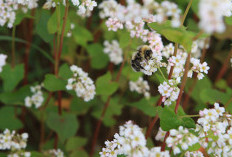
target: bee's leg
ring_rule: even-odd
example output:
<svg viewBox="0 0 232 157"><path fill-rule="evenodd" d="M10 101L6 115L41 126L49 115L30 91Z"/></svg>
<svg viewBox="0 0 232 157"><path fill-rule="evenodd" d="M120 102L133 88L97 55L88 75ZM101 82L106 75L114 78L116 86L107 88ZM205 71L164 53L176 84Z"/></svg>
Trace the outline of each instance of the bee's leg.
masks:
<svg viewBox="0 0 232 157"><path fill-rule="evenodd" d="M132 60L131 63L132 68L137 72L139 72L141 68L141 65L139 64L140 63L134 60Z"/></svg>

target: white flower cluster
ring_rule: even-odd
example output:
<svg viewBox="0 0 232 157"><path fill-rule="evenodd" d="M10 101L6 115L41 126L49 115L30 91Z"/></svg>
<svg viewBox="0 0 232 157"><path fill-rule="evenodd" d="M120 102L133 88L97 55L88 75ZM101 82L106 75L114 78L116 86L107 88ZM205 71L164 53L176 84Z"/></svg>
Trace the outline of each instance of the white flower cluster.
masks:
<svg viewBox="0 0 232 157"><path fill-rule="evenodd" d="M166 57L167 58L168 58L174 54L174 48L175 50L173 43L169 43L168 45L164 46L164 48L162 50L162 56Z"/></svg>
<svg viewBox="0 0 232 157"><path fill-rule="evenodd" d="M200 58L202 49L205 48L205 49L209 48L209 39L207 38L201 38L195 41L193 41L191 52L191 56L195 58Z"/></svg>
<svg viewBox="0 0 232 157"><path fill-rule="evenodd" d="M29 152L18 152L14 153L10 153L9 155L6 156L9 157L31 157L31 153Z"/></svg>
<svg viewBox="0 0 232 157"><path fill-rule="evenodd" d="M182 50L184 49L178 49L177 51L177 55L175 56L171 56L168 60L168 65L167 69L169 74L171 67L172 66L174 66L172 77L173 78L174 78L178 81L176 82L180 82L182 75L183 77L184 72L184 68L187 57L187 53Z"/></svg>
<svg viewBox="0 0 232 157"><path fill-rule="evenodd" d="M199 125L197 125L196 132L200 133L199 134L199 141L203 148L207 149L208 154L215 156L219 156L228 157L232 155L232 126L231 122L232 118L232 115L226 113L224 107L220 107L218 103L214 103L214 108L210 109L205 109L199 112L200 116L200 117L197 121Z"/></svg>
<svg viewBox="0 0 232 157"><path fill-rule="evenodd" d="M164 21L169 18L170 19L171 17L171 23L173 27L177 27L180 26L181 22L180 21L180 15L181 11L175 3L167 1L162 1L160 5L158 4L157 8L156 9L156 13L154 17L155 17L155 21L159 22L160 23ZM149 6L149 3L148 4Z"/></svg>
<svg viewBox="0 0 232 157"><path fill-rule="evenodd" d="M9 150L12 152L7 156L10 157L30 157L30 152L25 152L24 149L26 148L27 144L28 134L26 133L21 134L21 135L16 133L15 131L11 131L7 129L5 129L3 133L0 134L0 150Z"/></svg>
<svg viewBox="0 0 232 157"><path fill-rule="evenodd" d="M190 77L191 79L193 72L196 72L197 73L197 77L199 80L203 78L204 77L203 73L208 74L208 70L210 69L209 65L208 67L206 62L205 62L201 64L199 59L191 58L190 62L191 62L193 66L191 68L188 72L188 77Z"/></svg>
<svg viewBox="0 0 232 157"><path fill-rule="evenodd" d="M188 129L184 129L181 125L178 130L174 129L170 130L170 134L166 141L168 147L172 147L174 154L178 154L182 151L188 150L189 146L199 143L207 152L211 156L224 157L228 157L232 156L232 115L226 113L224 107L220 107L218 103L214 103L214 108L209 109L205 109L199 112L200 117L197 121L196 130L191 129L190 128L191 132ZM203 156L202 152L196 151L192 152L186 152L185 157L197 156ZM166 132L162 131L160 128L155 140L160 140L162 141ZM192 132L196 132L193 134Z"/></svg>
<svg viewBox="0 0 232 157"><path fill-rule="evenodd" d="M16 13L19 9L19 8L23 10L21 11L27 12L28 9L32 9L37 7L38 6L37 1L39 0L0 0L0 26L5 26L3 25L7 24L7 27L12 28L15 20L16 18Z"/></svg>
<svg viewBox="0 0 232 157"><path fill-rule="evenodd" d="M170 134L166 141L167 146L172 148L175 155L180 153L181 151L181 149L185 151L186 150L191 146L197 143L198 141L198 137L197 137L188 131L188 129L184 128L181 125L178 130L172 129L170 130Z"/></svg>
<svg viewBox="0 0 232 157"><path fill-rule="evenodd" d="M159 141L163 141L166 133L166 132L165 130L164 132L160 126L157 134L155 138L155 140Z"/></svg>
<svg viewBox="0 0 232 157"><path fill-rule="evenodd" d="M119 45L118 41L117 40L113 40L111 44L109 41L104 41L104 51L103 49L104 53L105 53L109 55L110 61L116 65L120 64L123 60L123 55L122 57L123 52Z"/></svg>
<svg viewBox="0 0 232 157"><path fill-rule="evenodd" d="M138 80L134 82L135 81L131 81L130 80L129 85L131 91L135 91L139 93L140 94L144 94L144 97L149 98L150 96L150 92L149 94L150 88L147 81L145 79L144 81L142 77L138 77L140 78Z"/></svg>
<svg viewBox="0 0 232 157"><path fill-rule="evenodd" d="M91 15L91 11L93 11L93 8L97 6L97 3L93 0L94 1L88 0L83 0L80 6L79 7L79 11L78 9L77 14L83 17L89 17Z"/></svg>
<svg viewBox="0 0 232 157"><path fill-rule="evenodd" d="M141 72L142 72L146 75L151 75L156 72L158 68L163 67L167 66L166 65L166 64L161 62L162 58L162 56L156 53L155 54L153 50L152 58L151 59L147 61L148 60L143 59L141 63L140 63L143 68L142 70L141 68Z"/></svg>
<svg viewBox="0 0 232 157"><path fill-rule="evenodd" d="M192 152L188 151L185 153L185 157L204 157L203 153L200 151L194 151Z"/></svg>
<svg viewBox="0 0 232 157"><path fill-rule="evenodd" d="M32 105L35 105L35 108L39 108L42 104L44 100L42 89L43 85L41 84L42 85L38 85L30 87L30 89L33 94L30 98L30 96L27 96L25 99L25 106L28 107L32 107Z"/></svg>
<svg viewBox="0 0 232 157"><path fill-rule="evenodd" d="M70 25L70 30L68 31L66 36L69 37L73 36L72 35L72 31L75 27L75 25L76 24L72 23Z"/></svg>
<svg viewBox="0 0 232 157"><path fill-rule="evenodd" d="M216 32L220 33L224 32L225 28L223 17L225 16L229 16L228 17L232 15L231 10L232 12L232 1L230 0L219 0L221 1L215 0L200 0L199 5L199 14L200 20L199 27L205 31L205 32L210 33Z"/></svg>
<svg viewBox="0 0 232 157"><path fill-rule="evenodd" d="M155 147L150 150L146 147L146 141L145 137L142 132L142 129L138 126L133 124L131 120L127 122L122 126L120 126L119 133L120 134L116 133L114 136L115 139L112 141L107 141L105 142L106 146L106 148L102 148L102 152L99 153L101 157L117 157L117 155L125 155L129 157L151 157L156 156L165 157L169 157L169 152L167 151L161 152L161 151L160 147Z"/></svg>
<svg viewBox="0 0 232 157"><path fill-rule="evenodd" d="M158 86L158 90L160 94L161 94L163 98L162 100L164 103L164 105L168 105L168 106L172 104L172 102L177 100L179 93L180 90L177 86L177 82L175 80L171 79L169 80L167 81L169 82L165 81L161 84Z"/></svg>
<svg viewBox="0 0 232 157"><path fill-rule="evenodd" d="M0 72L2 72L2 70L3 66L7 63L6 62L7 55L3 54L0 54Z"/></svg>
<svg viewBox="0 0 232 157"><path fill-rule="evenodd" d="M157 2L148 0L144 0L144 5L140 5L140 4L133 0L127 0L127 6L122 5L118 3L114 0L107 0L109 1L104 1L98 6L101 10L100 15L101 18L106 18L106 24L109 30L117 31L119 29L123 29L124 27L130 32L130 36L133 37L141 38L144 42L148 42L150 47L156 52L159 54L163 47L163 44L160 35L153 31L149 31L149 30L144 28L145 24L146 23L142 20L144 19L148 20L155 17L153 16L154 12L152 6L157 6L161 7Z"/></svg>
<svg viewBox="0 0 232 157"><path fill-rule="evenodd" d="M81 4L79 0L71 0L71 1L74 6L78 7L77 14L83 17L87 17L91 15L91 11L93 11L94 7L98 6L97 5L97 3L93 0L94 1L90 0L83 0ZM57 4L54 0L47 0L43 6L44 9L51 9L52 7L56 7L56 5L60 5L59 1ZM66 0L63 0L63 5L66 5Z"/></svg>
<svg viewBox="0 0 232 157"><path fill-rule="evenodd" d="M64 157L64 153L59 149L51 149L53 150L49 150L48 153L49 155L53 157L53 156L56 157Z"/></svg>
<svg viewBox="0 0 232 157"><path fill-rule="evenodd" d="M72 65L70 68L73 73L73 77L69 79L68 80L68 84L66 85L66 89L69 90L74 90L76 92L77 96L83 98L85 102L86 101L89 101L94 98L95 93L96 94L95 90L95 86L94 83L91 78L88 77L88 73L85 72L80 68L75 65Z"/></svg>

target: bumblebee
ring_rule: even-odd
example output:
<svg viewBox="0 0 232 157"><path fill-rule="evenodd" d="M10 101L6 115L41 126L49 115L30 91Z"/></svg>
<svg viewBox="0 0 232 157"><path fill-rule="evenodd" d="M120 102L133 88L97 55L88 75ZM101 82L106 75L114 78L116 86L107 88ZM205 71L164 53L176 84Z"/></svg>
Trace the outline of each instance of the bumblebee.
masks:
<svg viewBox="0 0 232 157"><path fill-rule="evenodd" d="M134 71L138 72L142 69L144 69L141 64L141 62L145 60L146 61L150 60L152 57L152 51L150 47L146 45L142 45L144 46L140 46L137 51L137 52L134 53L131 60L131 66Z"/></svg>

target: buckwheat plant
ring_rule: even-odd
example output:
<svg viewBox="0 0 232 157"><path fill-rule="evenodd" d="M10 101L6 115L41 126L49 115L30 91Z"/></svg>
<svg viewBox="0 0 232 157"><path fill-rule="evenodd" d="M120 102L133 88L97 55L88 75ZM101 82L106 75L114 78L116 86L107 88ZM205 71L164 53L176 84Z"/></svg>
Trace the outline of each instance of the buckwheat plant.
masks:
<svg viewBox="0 0 232 157"><path fill-rule="evenodd" d="M120 64L123 60L123 55L122 57L123 52L119 45L118 41L117 40L113 40L111 43L108 41L104 41L104 51L103 49L104 53L105 53L109 55L110 61L116 65Z"/></svg>
<svg viewBox="0 0 232 157"><path fill-rule="evenodd" d="M25 152L24 149L26 148L27 144L28 134L26 133L18 134L14 131L11 132L10 130L6 129L5 129L3 133L0 134L0 150L8 150L10 151L10 155L9 153L8 157L20 157L24 156L26 157L30 157L30 152Z"/></svg>
<svg viewBox="0 0 232 157"><path fill-rule="evenodd" d="M31 105L35 105L35 108L37 108L41 107L44 101L43 92L42 93L43 84L39 85L33 86L30 87L31 94L32 93L34 94L31 96L27 96L24 101L25 101L25 106L30 108L31 107L33 106Z"/></svg>
<svg viewBox="0 0 232 157"><path fill-rule="evenodd" d="M132 121L128 121L122 126L120 126L119 131L119 135L117 132L114 136L114 140L112 141L106 141L105 143L106 147L102 148L102 152L99 153L101 157L116 157L119 155L125 155L129 157L135 157L133 156L140 157L150 157L154 156L169 157L169 152L167 151L161 152L161 151L160 147L155 147L150 149L146 147L146 140L141 128L133 123Z"/></svg>
<svg viewBox="0 0 232 157"><path fill-rule="evenodd" d="M68 80L68 84L66 85L66 89L69 90L73 90L75 91L77 96L82 98L85 101L89 101L94 98L95 92L95 87L94 83L91 78L88 77L88 73L85 72L80 68L75 65L72 65L70 68L70 69L73 73L73 77L69 79Z"/></svg>
<svg viewBox="0 0 232 157"><path fill-rule="evenodd" d="M3 54L0 54L0 72L2 72L2 69L3 67L6 63L7 55Z"/></svg>
<svg viewBox="0 0 232 157"><path fill-rule="evenodd" d="M140 78L136 81L131 81L129 82L129 86L131 91L135 91L139 93L139 94L143 94L145 96L143 97L149 98L150 96L150 88L147 81L145 79L144 81L142 77L138 77Z"/></svg>

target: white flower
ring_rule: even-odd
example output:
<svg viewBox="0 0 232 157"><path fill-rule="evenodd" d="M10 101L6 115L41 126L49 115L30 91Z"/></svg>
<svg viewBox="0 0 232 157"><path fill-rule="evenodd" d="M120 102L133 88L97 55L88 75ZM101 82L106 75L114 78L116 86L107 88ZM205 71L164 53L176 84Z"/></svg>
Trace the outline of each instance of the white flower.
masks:
<svg viewBox="0 0 232 157"><path fill-rule="evenodd" d="M71 0L74 6L78 6L80 4L79 0Z"/></svg>
<svg viewBox="0 0 232 157"><path fill-rule="evenodd" d="M123 60L123 53L122 49L121 49L119 44L117 40L113 40L111 44L109 41L104 41L104 51L103 49L104 53L105 53L109 55L110 61L116 65L120 64Z"/></svg>
<svg viewBox="0 0 232 157"><path fill-rule="evenodd" d="M149 94L150 88L147 81L143 80L142 76L141 78L140 76L139 79L137 81L133 82L134 81L129 81L129 86L131 91L135 91L141 94L145 94L143 95L147 98L151 97L150 96L150 92Z"/></svg>
<svg viewBox="0 0 232 157"><path fill-rule="evenodd" d="M73 73L73 77L68 79L66 87L67 90L74 90L76 92L77 96L83 98L85 102L86 101L89 101L94 98L95 93L95 87L94 83L91 78L88 77L88 73L85 72L80 68L75 65L71 65L73 66L70 66L70 69Z"/></svg>
<svg viewBox="0 0 232 157"><path fill-rule="evenodd" d="M42 83L41 85L32 86L31 89L31 91L33 94L31 97L29 96L26 97L24 101L25 102L25 106L28 107L32 107L32 105L35 105L36 108L39 108L43 103L44 99L42 91L42 85L43 87Z"/></svg>

